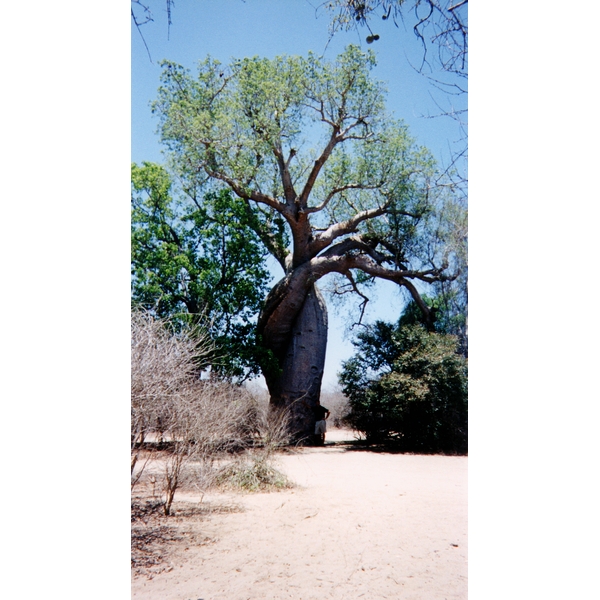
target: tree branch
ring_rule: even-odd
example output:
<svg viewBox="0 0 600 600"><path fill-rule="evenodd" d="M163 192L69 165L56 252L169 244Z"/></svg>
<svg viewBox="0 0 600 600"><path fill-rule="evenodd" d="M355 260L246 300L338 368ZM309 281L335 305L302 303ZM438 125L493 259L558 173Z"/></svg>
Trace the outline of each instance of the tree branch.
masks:
<svg viewBox="0 0 600 600"><path fill-rule="evenodd" d="M152 58L148 46L144 37L141 30L141 26L153 20L148 7L144 5L138 0L132 0L132 3L139 4L144 10L147 13L146 20L142 22L138 22L134 12L133 8L131 8L131 13L132 19L141 37L147 52L150 61L152 64Z"/></svg>
<svg viewBox="0 0 600 600"><path fill-rule="evenodd" d="M292 149L287 160L284 160L283 153L280 142L278 145L274 146L273 151L276 157L284 190L286 201L289 206L293 205L297 195L295 191L289 170L289 164L296 152Z"/></svg>
<svg viewBox="0 0 600 600"><path fill-rule="evenodd" d="M375 208L359 212L353 217L343 222L332 225L325 231L316 236L310 245L310 252L311 256L315 256L322 250L328 246L336 239L344 235L356 232L358 225L362 222L379 216L385 213L388 209L388 204Z"/></svg>
<svg viewBox="0 0 600 600"><path fill-rule="evenodd" d="M308 198L313 188L317 178L323 166L331 154L334 148L340 140L338 138L339 128L336 124L334 127L329 141L319 157L315 162L303 189L299 199L299 203L301 207L306 208L307 204Z"/></svg>
<svg viewBox="0 0 600 600"><path fill-rule="evenodd" d="M448 8L448 11L452 12L453 11L468 3L468 0L462 0L462 1Z"/></svg>
<svg viewBox="0 0 600 600"><path fill-rule="evenodd" d="M410 280L417 279L430 283L453 279L437 269L422 271L389 269L378 264L379 257L373 248L358 238L350 238L331 248L325 253L315 257L291 271L273 288L266 301L257 324L257 331L265 336L264 340L269 348L278 351L285 348L290 328L303 304L306 295L316 281L328 274L336 272L348 277L352 269L358 269L372 276L392 281L403 287L407 288L429 321L431 313Z"/></svg>
<svg viewBox="0 0 600 600"><path fill-rule="evenodd" d="M360 184L349 184L334 188L327 196L325 200L319 205L314 207L307 207L305 211L308 214L319 212L323 210L328 204L335 195L343 191L354 189L362 189L367 190L378 189L382 184L372 185L372 186Z"/></svg>
<svg viewBox="0 0 600 600"><path fill-rule="evenodd" d="M358 289L356 282L353 276L351 270L344 274L350 282L353 292L360 296L363 300L360 305L360 316L358 322L352 325L353 328L355 324L360 325L362 322L367 305L370 299Z"/></svg>
<svg viewBox="0 0 600 600"><path fill-rule="evenodd" d="M208 175L213 178L222 181L228 185L241 199L252 200L258 203L266 205L274 209L282 215L287 217L287 212L284 205L274 198L266 194L253 190L248 189L237 181L226 175L217 171L214 171L205 163L204 168Z"/></svg>
<svg viewBox="0 0 600 600"><path fill-rule="evenodd" d="M275 258L282 268L285 273L286 269L286 260L288 253L286 249L281 245L276 235L273 234L268 222L265 227L257 218L256 221L252 227L273 257ZM246 206L250 220L255 220L255 215L249 203L249 199L246 199ZM268 214L266 210L261 210L259 206L257 209L263 214Z"/></svg>

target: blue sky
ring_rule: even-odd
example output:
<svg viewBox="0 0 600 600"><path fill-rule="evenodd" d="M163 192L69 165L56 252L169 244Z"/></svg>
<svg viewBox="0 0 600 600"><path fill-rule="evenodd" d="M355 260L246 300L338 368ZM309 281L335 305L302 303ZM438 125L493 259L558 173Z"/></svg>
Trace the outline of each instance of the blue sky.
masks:
<svg viewBox="0 0 600 600"><path fill-rule="evenodd" d="M177 2L173 7L171 28L168 32L165 0L153 0L150 4L154 21L141 27L152 61L138 31L132 25L132 160L138 163L145 160L163 162L157 131L157 121L151 114L149 104L155 98L160 76L160 60L169 59L194 70L197 62L208 54L227 64L230 59L256 55L270 57L283 54L306 55L310 50L331 60L350 43L375 50L378 63L373 72L375 77L386 82L388 89L388 109L408 124L412 134L420 144L427 146L441 163L447 163L451 151L459 142L461 134L457 123L448 118L425 118L441 112L436 103L449 106L449 97L436 89L410 65L418 65L422 57L421 46L412 31L395 27L392 23L375 20L370 27L381 35L378 41L369 45L365 40L368 30L338 32L330 41L328 12L313 8L320 3L314 0L206 0L201 3ZM347 324L349 306L336 307L329 303L329 339L323 384L325 389L331 389L336 383L341 362L351 356L353 348L348 338ZM403 303L396 284L381 281L368 306L366 319L396 320L400 315ZM275 265L274 276L280 278L281 271Z"/></svg>

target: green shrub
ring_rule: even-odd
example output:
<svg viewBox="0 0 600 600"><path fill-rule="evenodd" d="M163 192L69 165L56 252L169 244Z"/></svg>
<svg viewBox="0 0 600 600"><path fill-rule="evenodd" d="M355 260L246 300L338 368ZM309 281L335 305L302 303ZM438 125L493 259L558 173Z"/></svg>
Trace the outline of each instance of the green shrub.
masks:
<svg viewBox="0 0 600 600"><path fill-rule="evenodd" d="M365 433L368 442L384 442L394 440L404 451L467 453L467 360L457 352L457 339L453 336L427 332L421 325L396 326L379 321L359 334L353 343L359 351L344 364L340 377L344 392L349 398L351 409L347 421L355 430Z"/></svg>

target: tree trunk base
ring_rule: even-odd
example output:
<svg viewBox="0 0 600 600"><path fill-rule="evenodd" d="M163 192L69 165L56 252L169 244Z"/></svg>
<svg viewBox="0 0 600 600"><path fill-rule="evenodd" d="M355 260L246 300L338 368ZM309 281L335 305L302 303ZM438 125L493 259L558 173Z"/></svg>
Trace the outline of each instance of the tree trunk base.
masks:
<svg viewBox="0 0 600 600"><path fill-rule="evenodd" d="M290 340L284 357L280 358L281 374L278 378L270 378L267 382L271 396L271 403L278 408L284 408L290 411L289 429L296 443L313 443L314 436L315 418L313 409L320 397L321 384L324 370L328 323L326 305L318 287L314 286L309 292L292 328Z"/></svg>

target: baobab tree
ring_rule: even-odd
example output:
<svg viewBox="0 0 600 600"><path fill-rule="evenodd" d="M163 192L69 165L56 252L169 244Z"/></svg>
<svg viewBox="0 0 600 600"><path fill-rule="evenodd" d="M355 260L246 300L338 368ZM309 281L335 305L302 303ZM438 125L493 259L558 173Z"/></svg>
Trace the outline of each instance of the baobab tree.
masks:
<svg viewBox="0 0 600 600"><path fill-rule="evenodd" d="M244 58L225 66L210 57L199 63L197 75L172 62L163 62L162 83L152 110L159 116L161 137L184 193L197 200L209 188L226 186L245 203L259 238L285 272L267 295L256 325L260 341L277 363L263 369L273 406L292 408L292 428L299 438L311 433L313 405L319 397L327 340L327 308L316 282L329 275L345 280L347 289L367 300L363 287L378 278L392 281L408 291L431 326L435 317L419 293L418 286L452 279L458 274L452 222L444 215L457 213L450 186L442 179L428 150L417 146L404 124L386 112L384 85L371 76L375 56L350 45L335 61L325 62L310 53L308 57Z"/></svg>

